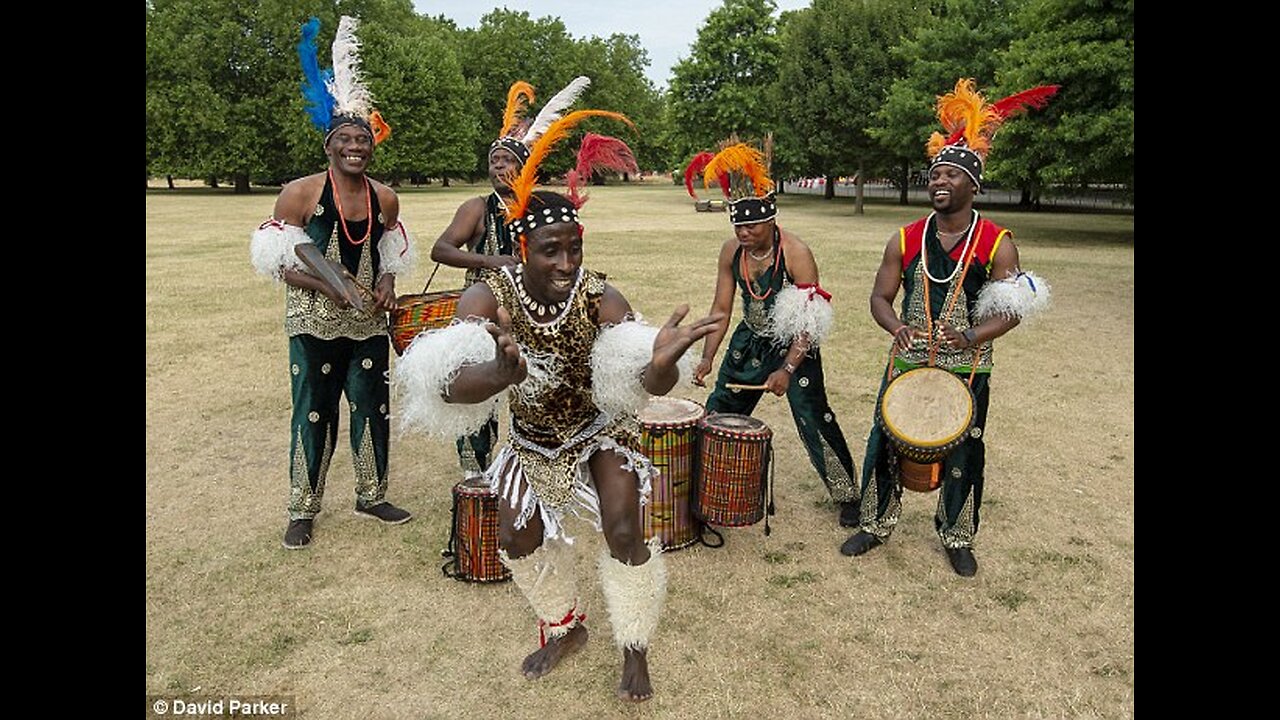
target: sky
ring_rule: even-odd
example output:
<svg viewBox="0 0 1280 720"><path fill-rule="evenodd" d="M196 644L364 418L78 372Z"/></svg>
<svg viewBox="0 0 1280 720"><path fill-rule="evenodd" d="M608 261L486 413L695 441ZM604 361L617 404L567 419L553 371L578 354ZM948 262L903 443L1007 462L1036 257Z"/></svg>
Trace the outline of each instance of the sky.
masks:
<svg viewBox="0 0 1280 720"><path fill-rule="evenodd" d="M639 35L643 46L648 52L651 63L647 74L656 87L665 87L672 67L678 60L689 56L689 47L695 40L699 29L712 9L721 6L720 0L412 0L418 13L434 16L442 14L452 19L461 27L477 27L481 17L495 7L505 7L517 11L527 11L533 19L548 16L559 17L574 38L583 38L593 36L606 37L617 32ZM780 12L809 6L809 0L775 0Z"/></svg>

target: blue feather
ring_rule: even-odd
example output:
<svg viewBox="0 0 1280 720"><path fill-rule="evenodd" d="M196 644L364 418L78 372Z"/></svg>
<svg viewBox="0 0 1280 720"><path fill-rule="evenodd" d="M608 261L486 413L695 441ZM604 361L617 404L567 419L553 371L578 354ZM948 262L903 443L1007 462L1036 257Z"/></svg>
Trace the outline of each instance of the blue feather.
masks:
<svg viewBox="0 0 1280 720"><path fill-rule="evenodd" d="M320 28L320 20L313 16L302 28L302 38L298 45L298 52L304 77L301 87L303 97L306 102L306 109L313 124L322 131L326 131L331 120L334 101L326 86L326 80L332 77L332 70L321 70L318 63L316 42Z"/></svg>

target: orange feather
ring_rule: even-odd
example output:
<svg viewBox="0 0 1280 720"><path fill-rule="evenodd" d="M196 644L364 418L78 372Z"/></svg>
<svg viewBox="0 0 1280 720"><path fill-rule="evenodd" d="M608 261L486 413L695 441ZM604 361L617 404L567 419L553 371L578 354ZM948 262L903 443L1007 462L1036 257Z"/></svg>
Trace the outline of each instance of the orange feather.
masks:
<svg viewBox="0 0 1280 720"><path fill-rule="evenodd" d="M635 129L634 123L624 114L609 111L588 109L575 111L568 114L551 124L532 146L529 159L525 163L520 173L509 184L513 192L514 201L508 205L507 218L511 220L524 214L536 185L540 165L550 153L558 142L566 137L571 130L584 120L593 117L604 117L620 121Z"/></svg>
<svg viewBox="0 0 1280 720"><path fill-rule="evenodd" d="M722 176L737 173L744 176L750 181L754 195L760 197L767 195L774 185L764 164L764 156L760 151L745 143L738 143L722 149L706 166L703 170L704 187L709 187Z"/></svg>
<svg viewBox="0 0 1280 720"><path fill-rule="evenodd" d="M524 112L535 99L534 88L526 81L516 81L509 88L500 137L508 136L523 118Z"/></svg>

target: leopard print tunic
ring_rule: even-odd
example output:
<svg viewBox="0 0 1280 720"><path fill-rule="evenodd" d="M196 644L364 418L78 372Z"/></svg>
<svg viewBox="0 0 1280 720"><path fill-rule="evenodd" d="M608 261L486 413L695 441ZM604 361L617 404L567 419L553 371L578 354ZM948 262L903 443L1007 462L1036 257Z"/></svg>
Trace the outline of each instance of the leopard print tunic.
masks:
<svg viewBox="0 0 1280 720"><path fill-rule="evenodd" d="M537 322L518 300L515 272L509 267L484 273L481 278L512 319L511 332L530 366L531 379L511 393L511 442L524 475L542 505L562 510L574 497L581 466L602 443L628 454L639 453L639 426L634 416L610 418L596 407L592 395L591 353L600 330L599 307L605 288L605 275L582 268L565 311L551 322Z"/></svg>

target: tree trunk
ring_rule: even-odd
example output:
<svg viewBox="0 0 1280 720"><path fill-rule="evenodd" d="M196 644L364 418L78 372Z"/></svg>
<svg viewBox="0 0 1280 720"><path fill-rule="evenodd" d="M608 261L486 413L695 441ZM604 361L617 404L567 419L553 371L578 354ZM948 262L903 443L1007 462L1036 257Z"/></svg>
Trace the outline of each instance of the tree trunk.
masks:
<svg viewBox="0 0 1280 720"><path fill-rule="evenodd" d="M785 194L785 180L779 180L776 185L776 194Z"/></svg>
<svg viewBox="0 0 1280 720"><path fill-rule="evenodd" d="M247 173L237 173L234 178L234 194L250 194L250 188L249 177Z"/></svg>
<svg viewBox="0 0 1280 720"><path fill-rule="evenodd" d="M834 184L835 177L827 174L824 178L824 192L823 196L825 200L830 200L834 198L835 182Z"/></svg>
<svg viewBox="0 0 1280 720"><path fill-rule="evenodd" d="M450 187L449 181L449 177L447 175L441 177L441 183L442 187L446 188Z"/></svg>
<svg viewBox="0 0 1280 720"><path fill-rule="evenodd" d="M207 186L213 188L219 188L219 183L217 176L210 176L206 181Z"/></svg>
<svg viewBox="0 0 1280 720"><path fill-rule="evenodd" d="M864 214L864 180L863 165L861 160L859 160L856 179L855 180L855 213L859 215Z"/></svg>
<svg viewBox="0 0 1280 720"><path fill-rule="evenodd" d="M173 176L169 173L166 177L167 185L168 189L175 189L175 186Z"/></svg>
<svg viewBox="0 0 1280 720"><path fill-rule="evenodd" d="M1032 205L1032 195L1030 187L1022 187L1020 196L1019 205L1024 207L1028 207Z"/></svg>
<svg viewBox="0 0 1280 720"><path fill-rule="evenodd" d="M630 182L629 173L625 172L622 175L622 179L624 183L626 183Z"/></svg>
<svg viewBox="0 0 1280 720"><path fill-rule="evenodd" d="M909 205L910 164L908 160L903 159L901 169L902 169L899 200L899 205Z"/></svg>

